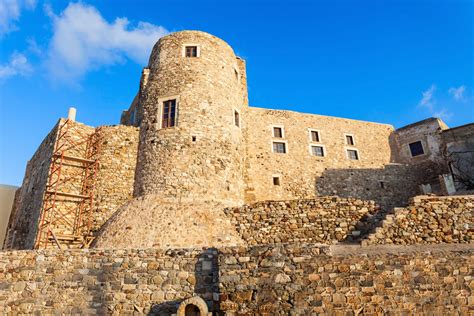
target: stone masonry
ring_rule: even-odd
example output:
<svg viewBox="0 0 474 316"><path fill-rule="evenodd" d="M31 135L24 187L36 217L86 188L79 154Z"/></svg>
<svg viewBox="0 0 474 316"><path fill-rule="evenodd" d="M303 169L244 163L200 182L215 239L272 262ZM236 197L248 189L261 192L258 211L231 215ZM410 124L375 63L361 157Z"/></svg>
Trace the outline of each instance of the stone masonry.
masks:
<svg viewBox="0 0 474 316"><path fill-rule="evenodd" d="M361 235L361 230L366 231L371 228L365 226L364 219L373 215L380 209L373 201L365 201L354 199L345 199L337 197L325 197L316 199L281 201L272 201L258 202L254 204L236 208L225 209L226 214L232 217L232 222L246 243L250 245L307 242L318 243L333 243L339 241L352 240L352 237Z"/></svg>
<svg viewBox="0 0 474 316"><path fill-rule="evenodd" d="M395 253L379 246L367 253L358 248L355 253L337 254L335 250L327 246L294 243L266 246L244 247L227 247L215 249L176 249L54 250L14 251L0 253L0 313L7 314L131 314L169 315L176 312L179 302L197 294L206 301L210 310L229 315L302 315L318 314L327 315L414 314L453 314L468 315L474 312L473 247L469 245L440 251L432 247L398 249Z"/></svg>
<svg viewBox="0 0 474 316"><path fill-rule="evenodd" d="M395 208L394 213L386 216L386 218L373 234L369 235L362 243L366 245L373 244L411 244L456 243L472 243L474 239L474 196L464 196L441 197L431 196L418 196L413 198L409 206L402 208Z"/></svg>
<svg viewBox="0 0 474 316"><path fill-rule="evenodd" d="M119 231L129 226L124 219L130 218L139 231L140 225L135 221L147 219L134 217L131 211L148 213L138 205L143 201L143 208L150 207L147 201L164 199L177 205L174 210L176 217L193 219L194 205L209 216L198 216L205 227L214 227L225 219L222 209L262 201L312 199L322 196L335 196L373 201L386 213L393 208L407 205L409 198L419 194L419 185L433 182L442 173L449 172L442 155L447 126L439 119L428 119L397 130L390 125L295 112L249 107L245 61L236 56L232 48L222 40L207 33L196 31L182 31L165 36L156 43L147 66L142 73L138 92L129 110L123 113L120 125L95 128L78 123L73 126L85 133L97 132L103 138L102 151L98 158L100 165L95 181L91 233L93 237L100 230L101 240L106 240L105 234L122 235ZM8 248L32 248L40 216L56 126L29 163L9 230L16 241ZM155 240L151 244L185 246L176 239L159 242L151 236L130 240L129 247L151 246L147 238ZM415 157L410 154L410 144L417 141L421 143L424 153ZM74 179L65 189L76 195L80 187L79 179ZM114 218L115 224L100 228L120 208L120 212ZM165 103L173 101L174 107L171 113L165 113ZM188 238L189 246L202 245L193 241ZM173 125L165 127L165 116ZM128 205L132 195L138 200ZM160 205L151 207L159 214ZM191 47L194 55L185 55ZM166 206L163 214L171 212ZM142 231L141 236L151 233Z"/></svg>
<svg viewBox="0 0 474 316"><path fill-rule="evenodd" d="M473 168L466 160L472 158L473 124L451 130L440 119L432 118L395 130L391 125L248 106L246 64L224 40L200 31L183 31L166 35L155 44L147 67L142 72L138 92L129 109L122 114L121 125L92 127L74 121L74 117L60 119L29 161L22 186L16 195L4 249L0 254L0 314L114 314L183 315L198 311L220 315L474 315L474 196L458 192L453 196L420 195L420 185L437 193L437 180L454 178L452 187L469 191L470 183L459 177ZM59 204L47 204L49 196L62 196ZM66 161L56 179L58 157ZM70 148L62 147L61 138L76 144ZM47 228L46 244L38 243ZM70 128L65 139L61 126ZM46 212L52 216L43 222Z"/></svg>

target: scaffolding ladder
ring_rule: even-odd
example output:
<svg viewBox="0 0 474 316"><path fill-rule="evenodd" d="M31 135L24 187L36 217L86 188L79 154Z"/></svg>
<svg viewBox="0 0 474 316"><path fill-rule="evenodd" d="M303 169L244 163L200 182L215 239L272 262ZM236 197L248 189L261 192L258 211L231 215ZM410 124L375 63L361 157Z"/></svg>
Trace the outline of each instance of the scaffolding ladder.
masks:
<svg viewBox="0 0 474 316"><path fill-rule="evenodd" d="M99 166L98 158L102 142L100 128L96 129L93 133L87 133L80 129L80 125L67 118L64 122L60 121L51 161L46 188L43 199L38 230L34 249L57 248L83 248L88 247L93 238L91 234L91 223L94 204L94 196L95 182Z"/></svg>

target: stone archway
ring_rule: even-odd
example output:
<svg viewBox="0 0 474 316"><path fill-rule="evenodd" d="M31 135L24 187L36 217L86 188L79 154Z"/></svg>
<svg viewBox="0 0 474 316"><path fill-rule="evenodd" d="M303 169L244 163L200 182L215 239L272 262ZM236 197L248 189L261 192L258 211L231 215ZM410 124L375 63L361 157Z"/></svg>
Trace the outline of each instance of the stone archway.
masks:
<svg viewBox="0 0 474 316"><path fill-rule="evenodd" d="M182 302L181 303L177 311L177 316L209 316L213 314L208 312L208 307L205 301L201 298L197 296L193 296L195 297L189 298L187 299Z"/></svg>

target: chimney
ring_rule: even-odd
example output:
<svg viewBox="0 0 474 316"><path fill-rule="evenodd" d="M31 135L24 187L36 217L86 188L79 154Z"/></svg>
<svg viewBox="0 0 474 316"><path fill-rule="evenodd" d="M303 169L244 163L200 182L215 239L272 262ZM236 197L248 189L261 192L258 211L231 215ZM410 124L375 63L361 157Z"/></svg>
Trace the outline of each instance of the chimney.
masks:
<svg viewBox="0 0 474 316"><path fill-rule="evenodd" d="M76 119L76 108L72 107L70 107L68 111L68 119L72 121L75 121Z"/></svg>

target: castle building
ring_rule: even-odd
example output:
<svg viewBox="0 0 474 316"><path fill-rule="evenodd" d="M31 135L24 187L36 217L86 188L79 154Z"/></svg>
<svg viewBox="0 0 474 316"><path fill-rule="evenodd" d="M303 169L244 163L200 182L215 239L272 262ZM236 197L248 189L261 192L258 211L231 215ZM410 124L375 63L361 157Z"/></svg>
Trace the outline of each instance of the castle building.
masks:
<svg viewBox="0 0 474 316"><path fill-rule="evenodd" d="M239 245L244 243L224 213L224 209L262 201L311 199L318 196L335 196L374 201L385 210L404 205L422 190L447 193L468 188L461 175L474 173L472 165L467 162L455 164L464 148L474 148L474 123L451 129L439 118L430 118L396 130L392 125L289 111L250 107L248 101L245 61L237 56L228 44L215 36L200 31L181 31L162 37L154 47L147 67L143 70L138 92L129 109L123 112L120 125L93 127L76 122L74 118L60 119L28 163L23 184L17 192L4 247L8 249L22 249L60 247L171 247ZM464 160L472 159L472 152Z"/></svg>

